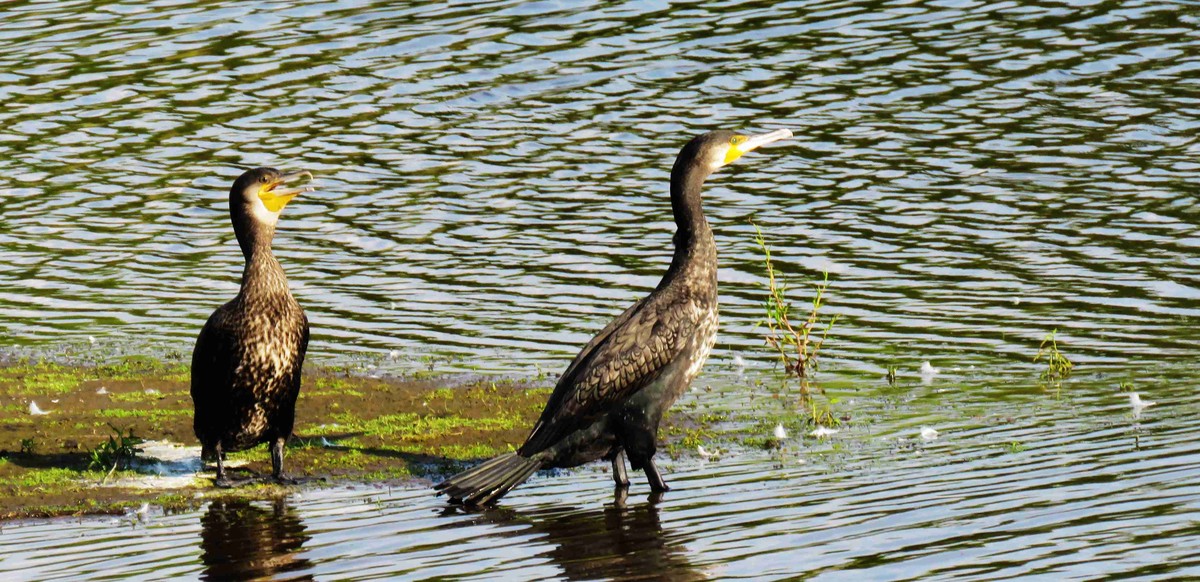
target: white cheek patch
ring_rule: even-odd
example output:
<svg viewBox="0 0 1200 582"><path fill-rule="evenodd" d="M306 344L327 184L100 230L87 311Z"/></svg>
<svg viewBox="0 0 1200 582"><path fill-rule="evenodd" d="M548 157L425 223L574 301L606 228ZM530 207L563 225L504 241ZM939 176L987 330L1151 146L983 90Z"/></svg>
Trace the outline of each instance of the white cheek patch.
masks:
<svg viewBox="0 0 1200 582"><path fill-rule="evenodd" d="M714 171L726 165L725 159L729 148L722 148L717 151L713 151L709 158L708 163L711 171Z"/></svg>
<svg viewBox="0 0 1200 582"><path fill-rule="evenodd" d="M256 221L274 226L278 219L280 213L272 212L267 209L263 201L254 195L251 211L252 209L252 214Z"/></svg>

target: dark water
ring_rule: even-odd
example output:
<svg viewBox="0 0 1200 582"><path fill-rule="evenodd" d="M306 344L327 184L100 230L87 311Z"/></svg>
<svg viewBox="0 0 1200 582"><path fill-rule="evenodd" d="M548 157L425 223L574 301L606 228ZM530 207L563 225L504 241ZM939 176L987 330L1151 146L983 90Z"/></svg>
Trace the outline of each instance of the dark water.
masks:
<svg viewBox="0 0 1200 582"><path fill-rule="evenodd" d="M308 492L279 504L207 507L198 513L151 517L136 528L99 520L69 521L78 543L58 544L65 522L5 527L0 571L23 577L229 575L228 561L250 573L339 578L513 575L534 578L868 577L875 578L1199 576L1195 368L1200 292L1196 198L1200 13L1193 4L1142 1L984 2L597 3L171 2L0 4L0 342L8 350L111 347L154 354L187 350L207 313L234 293L241 262L225 212L227 184L247 165L307 168L317 174L319 191L289 204L274 245L315 328L310 353L316 361L366 357L400 369L436 355L442 371L556 371L605 321L654 285L669 260L668 168L688 137L712 128L793 129L798 139L753 153L710 180L705 201L721 253L722 330L714 357L700 381L721 396L690 395L685 406L738 408L756 379L771 379L758 331L763 275L749 220L762 226L783 271L799 289L828 270L832 280L827 310L843 317L826 348L824 378L855 422L831 442L797 438L787 455L742 450L715 462L683 457L672 471L677 490L653 506L638 494L614 508L605 476L585 471L533 482L496 513L445 516L423 489ZM1039 389L1031 356L1052 329L1081 370L1059 395ZM1134 420L1121 381L1160 403ZM888 390L877 379L894 364L908 380ZM928 384L916 380L925 359L944 371ZM916 436L926 424L943 432L934 442ZM750 363L743 377L730 367L736 356Z"/></svg>

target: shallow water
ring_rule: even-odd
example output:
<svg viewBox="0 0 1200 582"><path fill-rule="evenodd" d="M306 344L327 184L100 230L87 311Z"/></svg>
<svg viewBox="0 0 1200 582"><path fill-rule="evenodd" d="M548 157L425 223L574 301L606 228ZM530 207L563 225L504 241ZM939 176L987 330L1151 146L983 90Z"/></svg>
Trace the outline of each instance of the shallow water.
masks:
<svg viewBox="0 0 1200 582"><path fill-rule="evenodd" d="M779 451L734 451L717 460L682 459L664 463L674 490L655 500L638 474L628 499L616 500L608 475L594 469L538 476L511 494L502 507L472 514L448 507L423 486L340 488L304 491L272 502L213 502L196 511L167 515L151 508L144 516L102 517L7 524L0 533L0 575L26 579L203 576L214 580L263 576L341 579L459 577L525 579L703 579L809 577L817 579L1008 579L1019 575L1059 579L1133 576L1176 579L1200 576L1200 489L1194 469L1200 458L1200 410L1190 388L1157 390L1157 402L1135 418L1123 395L1078 396L1061 400L1009 394L1011 386L982 387L972 393L952 378L903 390L906 412L879 422L849 426L827 441L793 438ZM932 441L919 437L921 425L936 426L940 435ZM887 398L872 398L860 408L895 406Z"/></svg>
<svg viewBox="0 0 1200 582"><path fill-rule="evenodd" d="M624 510L613 507L605 476L587 470L533 481L494 513L446 516L424 489L309 491L276 505L212 506L131 526L103 518L5 526L0 571L25 577L227 575L221 556L243 556L237 566L324 578L493 574L564 578L784 576L910 578L1198 574L1194 347L1200 337L1195 181L1198 169L1196 73L1200 16L1188 5L1137 1L1019 2L561 3L166 2L97 5L75 2L0 5L0 341L5 350L112 347L147 354L187 353L204 317L235 292L241 262L226 215L227 184L247 165L307 168L317 174L319 191L289 204L274 245L313 324L312 360L367 358L385 367L435 366L439 371L557 371L593 332L656 283L671 254L666 172L688 137L711 128L793 129L798 139L754 152L709 181L705 203L721 252L722 334L699 386L684 406L736 408L772 376L759 334L763 272L748 220L763 227L781 269L798 288L830 271L829 312L843 317L826 347L823 379L853 423L831 442L797 439L786 454L739 450L715 463L684 457L672 469L676 489L654 506L635 493ZM1059 397L1036 386L1036 343L1053 328L1080 371ZM1135 421L1117 384L1127 381L1159 404ZM878 379L887 364L901 368L901 388L888 390ZM915 371L927 359L944 373L924 384ZM924 424L943 432L934 442L918 438ZM66 527L81 539L66 547L56 541ZM735 356L750 362L742 377L731 365Z"/></svg>

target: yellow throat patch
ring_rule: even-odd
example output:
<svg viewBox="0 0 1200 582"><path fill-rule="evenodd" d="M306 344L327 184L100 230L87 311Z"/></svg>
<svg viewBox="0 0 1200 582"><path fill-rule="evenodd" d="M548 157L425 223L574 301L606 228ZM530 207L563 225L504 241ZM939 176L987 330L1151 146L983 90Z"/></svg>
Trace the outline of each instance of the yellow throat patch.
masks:
<svg viewBox="0 0 1200 582"><path fill-rule="evenodd" d="M729 164L741 157L745 152L741 150L740 146L747 141L748 137L741 135L735 135L730 141L730 146L726 153L723 165Z"/></svg>
<svg viewBox="0 0 1200 582"><path fill-rule="evenodd" d="M278 184L269 184L263 186L258 195L268 210L272 212L278 212L282 210L290 200L296 196L296 194L277 195L273 192L273 188Z"/></svg>

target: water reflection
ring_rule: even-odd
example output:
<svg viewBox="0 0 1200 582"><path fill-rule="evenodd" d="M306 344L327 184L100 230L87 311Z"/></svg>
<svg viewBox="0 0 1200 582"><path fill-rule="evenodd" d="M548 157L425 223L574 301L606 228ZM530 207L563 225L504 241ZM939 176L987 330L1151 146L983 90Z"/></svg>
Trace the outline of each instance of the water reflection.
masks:
<svg viewBox="0 0 1200 582"><path fill-rule="evenodd" d="M661 526L659 496L651 495L647 501L629 504L624 492L617 492L614 502L596 510L556 509L530 513L499 507L486 510L473 519L460 522L457 526L485 524L492 525L514 536L528 536L532 534L554 547L544 554L561 570L562 576L569 580L595 580L599 579L691 581L708 579L703 571L689 562L685 547L689 538L676 536ZM456 507L445 510L445 515L456 515L465 510ZM519 528L504 528L513 525L526 526Z"/></svg>
<svg viewBox="0 0 1200 582"><path fill-rule="evenodd" d="M201 540L202 560L205 566L202 578L208 580L244 580L274 577L282 573L312 570L308 560L297 556L303 545L310 538L302 521L283 496L274 500L269 508L243 500L214 501L201 519ZM310 573L289 578L299 580L313 579Z"/></svg>

